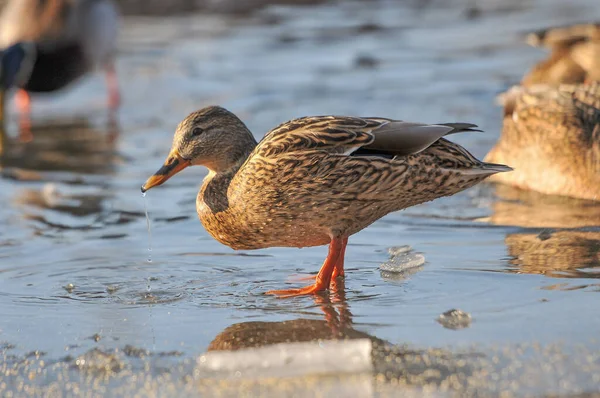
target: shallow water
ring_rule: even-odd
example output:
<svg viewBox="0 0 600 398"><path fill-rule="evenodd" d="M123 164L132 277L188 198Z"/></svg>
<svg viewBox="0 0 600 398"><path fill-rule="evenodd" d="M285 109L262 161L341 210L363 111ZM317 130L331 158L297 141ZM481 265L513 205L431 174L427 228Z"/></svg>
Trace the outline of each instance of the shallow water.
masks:
<svg viewBox="0 0 600 398"><path fill-rule="evenodd" d="M378 115L427 122L470 121L487 131L453 138L481 158L498 137L502 111L494 105L494 96L514 82L545 53L522 45L518 34L527 30L600 17L600 10L593 1L481 1L474 13L470 3L456 2L348 2L307 7L271 7L247 17L193 15L156 19L126 17L117 63L125 101L117 123L109 122L103 107L105 92L101 75L87 80L63 95L34 100L34 142L19 143L14 123L2 141L0 196L0 339L5 366L20 369L4 388L20 391L18 381L31 357L50 363L72 363L64 356L100 355L90 349L125 352L125 359L153 357L150 368L126 362L131 368L161 375L172 366L172 380L190 371L184 362L222 344L253 345L228 335L232 327L246 329L250 340L276 342L307 340L350 334L399 345L456 350L474 344L484 348L541 344L542 348L560 345L563 357L540 350L540 358L561 358L577 383L559 388L550 381L560 372L541 374L539 383L515 389L517 393L575 392L596 390L595 367L569 367L567 362L591 357L597 366L600 286L600 204L550 197L484 184L463 193L387 216L350 239L346 260L347 274L344 289L331 297L278 299L262 294L268 290L301 283L298 278L318 272L327 248L283 249L235 252L211 239L195 215L195 196L206 170L191 168L142 198L138 187L160 166L169 149L175 125L190 111L217 102L239 115L258 137L281 121L312 114ZM387 249L405 245L425 258L425 264L396 273L379 271L379 267L391 259ZM456 307L473 317L466 328L450 329L437 322L439 315ZM148 243L144 198L152 221L152 262L148 262ZM109 358L107 367L118 373L123 366ZM59 376L44 377L42 386Z"/></svg>

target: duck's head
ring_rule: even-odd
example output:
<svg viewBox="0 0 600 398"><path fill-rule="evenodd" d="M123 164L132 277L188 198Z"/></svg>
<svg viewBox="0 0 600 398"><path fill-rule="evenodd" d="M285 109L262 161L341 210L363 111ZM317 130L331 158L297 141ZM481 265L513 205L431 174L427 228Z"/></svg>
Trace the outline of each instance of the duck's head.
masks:
<svg viewBox="0 0 600 398"><path fill-rule="evenodd" d="M141 189L143 193L151 188L162 184L174 175L189 166L196 165L202 165L216 173L228 170L243 162L256 145L256 141L244 123L234 114L219 106L211 106L192 113L181 122L176 129L171 150L162 167L146 181Z"/></svg>
<svg viewBox="0 0 600 398"><path fill-rule="evenodd" d="M21 42L12 45L4 50L0 51L0 121L4 117L4 101L5 93L13 87L25 83L31 74L33 66L35 62L36 54L36 49L35 44L28 42Z"/></svg>

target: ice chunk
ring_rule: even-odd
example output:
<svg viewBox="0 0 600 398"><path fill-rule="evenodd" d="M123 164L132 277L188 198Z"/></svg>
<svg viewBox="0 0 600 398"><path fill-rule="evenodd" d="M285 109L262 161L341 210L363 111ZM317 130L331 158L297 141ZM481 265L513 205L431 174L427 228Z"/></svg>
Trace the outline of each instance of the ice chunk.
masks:
<svg viewBox="0 0 600 398"><path fill-rule="evenodd" d="M471 315L459 309L452 309L443 313L439 316L437 320L440 324L446 328L456 330L465 328L470 326L472 319Z"/></svg>
<svg viewBox="0 0 600 398"><path fill-rule="evenodd" d="M391 258L380 266L381 271L393 273L401 273L422 266L425 262L425 257L420 253L412 252L412 248L409 246L401 246L399 247L392 247L388 249Z"/></svg>
<svg viewBox="0 0 600 398"><path fill-rule="evenodd" d="M277 344L263 347L231 351L208 352L197 359L197 367L202 371L221 372L238 377L293 377L320 374L331 374L372 372L372 362L371 358L372 344L369 339L327 341Z"/></svg>

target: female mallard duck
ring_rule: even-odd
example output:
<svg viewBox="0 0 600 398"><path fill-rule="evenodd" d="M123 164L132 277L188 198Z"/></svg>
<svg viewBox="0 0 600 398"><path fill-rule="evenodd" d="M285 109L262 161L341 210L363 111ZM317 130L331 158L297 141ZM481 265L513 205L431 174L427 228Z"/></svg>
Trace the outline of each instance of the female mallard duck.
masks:
<svg viewBox="0 0 600 398"><path fill-rule="evenodd" d="M441 137L449 134L473 130L474 124L458 123L430 125L377 118L322 116L300 118L283 124L271 131L257 144L252 134L240 119L221 107L211 106L192 113L180 123L175 133L173 145L166 162L142 187L142 193L163 183L176 173L191 165L202 165L210 169L197 197L197 210L202 224L216 240L235 249L257 249L269 247L305 247L329 244L329 252L314 285L299 289L269 291L270 294L289 296L315 293L328 288L332 279L343 275L344 253L349 236L361 230L388 213L459 192L474 185L492 174L512 170L507 166L480 162L460 146Z"/></svg>
<svg viewBox="0 0 600 398"><path fill-rule="evenodd" d="M544 47L551 50L550 56L533 67L525 76L522 81L523 86L529 86L537 84L548 84L556 86L562 83L575 84L600 80L600 24L579 24L553 28L530 33L525 40L531 45L537 47Z"/></svg>
<svg viewBox="0 0 600 398"><path fill-rule="evenodd" d="M494 176L495 181L548 194L560 195L600 201L600 83L596 82L588 85L562 85L557 88L539 85L529 88L515 87L507 92L503 98L505 102L502 136L484 160L492 162L509 162L515 169L514 173Z"/></svg>
<svg viewBox="0 0 600 398"><path fill-rule="evenodd" d="M28 115L30 102L28 93L51 92L61 89L98 66L102 66L106 70L109 95L109 104L112 109L118 107L120 99L113 62L116 45L118 22L118 14L111 0L9 0L0 17L0 48L5 48L0 53L0 119L3 119L4 107L4 93L12 87L18 88L17 104L22 115Z"/></svg>

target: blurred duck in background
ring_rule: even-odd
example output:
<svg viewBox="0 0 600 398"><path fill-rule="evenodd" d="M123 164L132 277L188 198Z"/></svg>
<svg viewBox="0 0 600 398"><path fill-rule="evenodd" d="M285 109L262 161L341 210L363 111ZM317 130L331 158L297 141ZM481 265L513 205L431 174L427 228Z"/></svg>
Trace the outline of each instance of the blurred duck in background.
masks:
<svg viewBox="0 0 600 398"><path fill-rule="evenodd" d="M54 92L63 88L98 67L105 69L108 89L108 105L111 110L116 110L120 103L120 95L114 65L114 58L118 29L118 12L111 0L9 0L0 16L0 55L0 119L4 122L4 99L7 91L14 87L18 89L16 101L21 118L21 139L29 133L30 93Z"/></svg>
<svg viewBox="0 0 600 398"><path fill-rule="evenodd" d="M592 200L600 200L600 23L591 23L552 28L528 34L526 41L531 45L551 49L551 55L536 65L523 78L520 85L513 87L498 97L499 103L504 106L503 130L499 140L486 157L484 161L506 163L514 167L514 172L491 176L491 180L542 193Z"/></svg>
<svg viewBox="0 0 600 398"><path fill-rule="evenodd" d="M507 163L514 167L513 173L503 173L491 176L491 180L547 194L559 195L592 200L600 200L600 81L589 84L563 85L556 87L545 85L538 85L531 87L515 86L502 96L504 107L503 129L500 139L485 158L485 162Z"/></svg>
<svg viewBox="0 0 600 398"><path fill-rule="evenodd" d="M536 84L547 84L556 86L562 83L575 84L600 80L600 23L590 23L588 24L578 24L542 30L528 34L526 38L527 43L535 47L544 47L551 51L550 56L533 67L523 78L522 85L529 87Z"/></svg>

